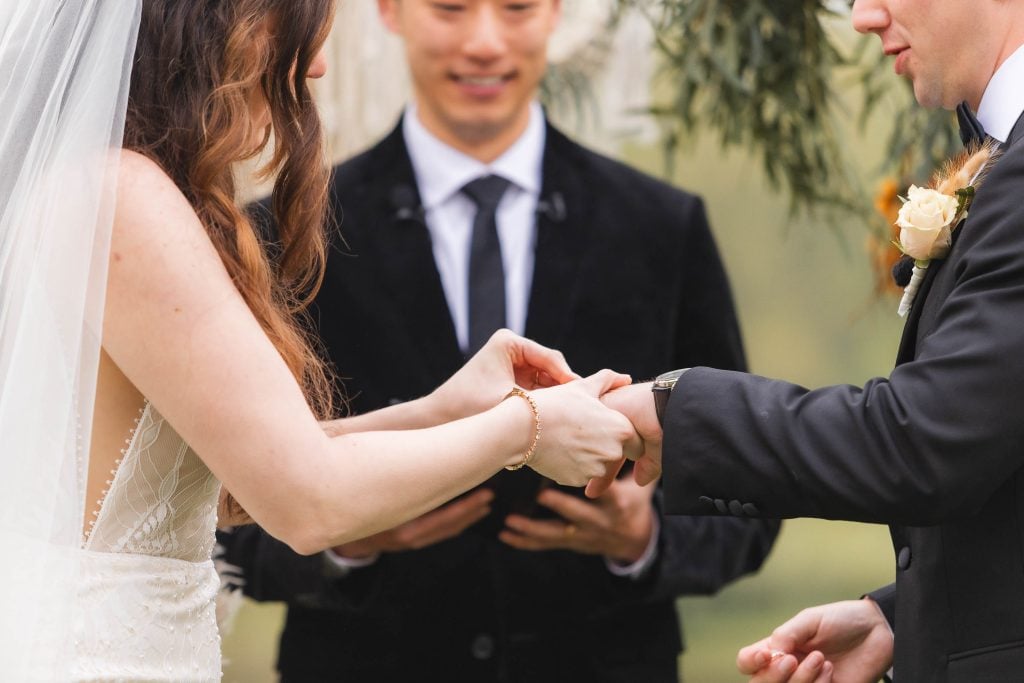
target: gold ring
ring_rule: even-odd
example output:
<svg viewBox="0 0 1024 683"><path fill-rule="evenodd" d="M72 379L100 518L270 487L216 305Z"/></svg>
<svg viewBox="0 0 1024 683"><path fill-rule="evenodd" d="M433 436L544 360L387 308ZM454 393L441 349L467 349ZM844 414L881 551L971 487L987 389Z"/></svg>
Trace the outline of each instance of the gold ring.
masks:
<svg viewBox="0 0 1024 683"><path fill-rule="evenodd" d="M578 529L576 525L571 523L564 526L564 533L565 537L569 538L573 537L576 533Z"/></svg>

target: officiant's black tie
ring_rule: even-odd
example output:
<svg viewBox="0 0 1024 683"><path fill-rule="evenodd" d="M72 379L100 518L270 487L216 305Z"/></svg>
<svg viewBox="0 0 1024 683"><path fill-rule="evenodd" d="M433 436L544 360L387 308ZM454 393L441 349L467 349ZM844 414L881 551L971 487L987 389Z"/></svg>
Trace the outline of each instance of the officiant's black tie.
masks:
<svg viewBox="0 0 1024 683"><path fill-rule="evenodd" d="M981 124L965 101L956 106L956 112L961 140L965 146L972 144L980 144L984 142L987 136Z"/></svg>
<svg viewBox="0 0 1024 683"><path fill-rule="evenodd" d="M465 185L461 191L477 205L477 213L474 219L470 250L468 290L469 308L469 333L467 355L471 356L484 345L491 335L498 329L506 326L505 278L496 223L496 209L509 184L509 180L491 175L479 178Z"/></svg>

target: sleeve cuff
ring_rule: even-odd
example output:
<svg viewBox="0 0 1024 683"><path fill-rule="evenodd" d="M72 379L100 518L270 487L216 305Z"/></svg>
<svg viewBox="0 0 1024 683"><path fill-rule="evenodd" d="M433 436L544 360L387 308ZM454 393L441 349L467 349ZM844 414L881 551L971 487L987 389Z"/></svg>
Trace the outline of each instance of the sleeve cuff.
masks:
<svg viewBox="0 0 1024 683"><path fill-rule="evenodd" d="M354 569L366 567L373 565L379 558L379 553L363 558L347 558L338 554L332 549L328 549L323 552L325 574L333 578L341 578L347 575Z"/></svg>
<svg viewBox="0 0 1024 683"><path fill-rule="evenodd" d="M652 510L652 522L651 535L645 550L639 559L630 564L626 565L606 557L605 562L608 571L616 576L637 580L643 578L651 568L658 554L658 541L660 534L660 521L657 514Z"/></svg>
<svg viewBox="0 0 1024 683"><path fill-rule="evenodd" d="M893 639L895 638L894 630L892 625L892 621L880 601L874 597L875 594L866 594L862 599L871 601L882 617L886 624ZM884 675L883 679L885 683L892 683L894 674L894 670L891 666ZM884 594L886 596L892 594L895 589L894 586L889 586L876 592L876 594Z"/></svg>

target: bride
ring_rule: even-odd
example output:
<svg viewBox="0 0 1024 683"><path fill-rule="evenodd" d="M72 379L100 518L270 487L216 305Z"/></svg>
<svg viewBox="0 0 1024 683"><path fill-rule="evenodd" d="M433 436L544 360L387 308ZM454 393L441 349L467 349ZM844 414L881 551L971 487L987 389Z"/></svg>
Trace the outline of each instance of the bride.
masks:
<svg viewBox="0 0 1024 683"><path fill-rule="evenodd" d="M378 532L426 512L507 467L529 466L560 482L579 485L606 473L639 447L629 421L600 404L599 395L630 380L609 371L577 379L559 354L502 330L463 369L429 396L377 412L329 421L331 389L324 369L295 315L320 281L327 179L321 152L320 126L305 80L325 73L321 50L332 16L331 0L17 0L0 8L0 461L6 473L0 486L0 542L7 552L1 566L0 659L10 680L218 680L221 656L212 603L218 582L210 561L216 523L256 522L299 552L311 553ZM236 165L269 144L274 148L267 173L277 173L273 204L281 240L270 251L235 200Z"/></svg>

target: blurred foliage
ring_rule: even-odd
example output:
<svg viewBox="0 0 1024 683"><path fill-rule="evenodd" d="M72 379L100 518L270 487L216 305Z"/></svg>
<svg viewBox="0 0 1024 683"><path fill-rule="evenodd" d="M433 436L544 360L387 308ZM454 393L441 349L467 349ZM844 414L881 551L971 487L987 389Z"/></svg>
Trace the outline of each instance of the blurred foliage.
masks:
<svg viewBox="0 0 1024 683"><path fill-rule="evenodd" d="M878 217L870 211L873 193L864 187L847 159L851 142L840 138L839 118L849 115L849 93L836 87L849 82L861 91L860 129L884 100L891 100L895 112L887 138L887 157L878 174L904 180L924 180L935 165L959 146L952 116L946 111L929 112L914 104L912 89L891 74L891 60L883 57L873 36L855 40L849 27L849 3L835 0L618 0L621 7L638 9L652 21L663 62L657 85L666 98L651 108L664 126L668 159L677 146L701 130L713 130L723 148L741 147L760 160L771 186L788 194L791 212L827 210L853 211L878 229Z"/></svg>
<svg viewBox="0 0 1024 683"><path fill-rule="evenodd" d="M600 68L601 52L608 50L607 39L597 40L591 50L587 50L582 59L570 63L558 65L550 65L540 86L540 100L548 110L571 120L575 128L585 127L588 117L600 115L600 107L593 83L596 73Z"/></svg>
<svg viewBox="0 0 1024 683"><path fill-rule="evenodd" d="M615 33L625 13L631 9L629 3L613 0L613 4L609 6L603 32L596 34L584 45L577 48L569 59L548 63L544 77L540 84L539 98L546 108L564 123L570 124L571 128L586 128L587 119L601 116L599 99L594 87L595 81L606 67L608 58L612 51ZM578 0L578 2L591 2L594 0Z"/></svg>
<svg viewBox="0 0 1024 683"><path fill-rule="evenodd" d="M665 0L658 3L661 15L656 17L657 44L666 62L662 75L671 85L671 102L654 107L654 113L665 122L669 147L699 123L714 128L724 146L739 145L754 149L763 162L770 183L789 187L794 210L804 204L855 207L858 199L851 191L853 183L844 163L830 108L835 98L831 85L833 70L844 63L844 57L830 39L818 15L826 11L817 0Z"/></svg>

